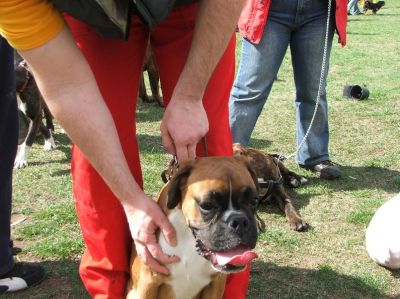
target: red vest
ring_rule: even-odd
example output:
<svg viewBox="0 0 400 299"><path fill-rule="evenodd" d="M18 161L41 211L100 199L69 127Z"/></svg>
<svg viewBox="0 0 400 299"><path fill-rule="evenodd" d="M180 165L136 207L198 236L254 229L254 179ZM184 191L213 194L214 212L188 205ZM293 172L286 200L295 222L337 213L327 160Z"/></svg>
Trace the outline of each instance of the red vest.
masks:
<svg viewBox="0 0 400 299"><path fill-rule="evenodd" d="M260 42L267 19L270 4L270 0L246 0L238 24L239 30L242 36L253 43L257 44ZM332 0L332 4L337 3L334 8L336 25L336 30L339 36L339 41L343 47L346 43L347 10L347 0L338 0L334 1Z"/></svg>

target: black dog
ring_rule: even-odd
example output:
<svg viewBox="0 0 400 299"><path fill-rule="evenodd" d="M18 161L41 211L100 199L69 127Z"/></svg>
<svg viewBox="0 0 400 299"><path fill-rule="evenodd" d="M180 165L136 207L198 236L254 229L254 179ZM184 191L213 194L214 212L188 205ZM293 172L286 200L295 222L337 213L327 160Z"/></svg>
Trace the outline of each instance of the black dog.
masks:
<svg viewBox="0 0 400 299"><path fill-rule="evenodd" d="M14 168L22 168L27 166L28 153L38 133L40 133L45 139L44 149L49 150L55 147L55 143L51 133L54 132L54 127L51 114L40 93L33 76L24 60L15 51L15 65L16 91L19 107L19 148L17 156L14 163ZM46 126L44 125L42 119L44 115L46 122Z"/></svg>
<svg viewBox="0 0 400 299"><path fill-rule="evenodd" d="M371 2L373 1L367 0L364 3L363 9L364 13L368 11L368 10L372 10L372 13L375 14L376 14L378 10L382 8L385 4L385 1L379 1L376 3Z"/></svg>
<svg viewBox="0 0 400 299"><path fill-rule="evenodd" d="M159 85L159 73L157 64L152 50L150 44L149 44L147 48L146 53L145 60L143 68L143 72L147 71L148 76L151 90L152 94L152 97L149 97L147 93L146 88L144 77L144 74L142 74L140 87L139 92L139 96L143 102L151 102L156 101L161 107L164 106L162 98L160 94Z"/></svg>
<svg viewBox="0 0 400 299"><path fill-rule="evenodd" d="M308 229L309 225L299 214L292 203L292 199L286 191L284 185L285 184L293 188L295 188L307 182L305 178L291 171L277 158L271 155L264 153L259 150L253 148L241 146L239 143L233 144L234 155L247 157L252 168L254 170L259 181L259 194L261 203L271 200L276 201L281 209L285 214L290 224L291 228L297 231L304 231Z"/></svg>

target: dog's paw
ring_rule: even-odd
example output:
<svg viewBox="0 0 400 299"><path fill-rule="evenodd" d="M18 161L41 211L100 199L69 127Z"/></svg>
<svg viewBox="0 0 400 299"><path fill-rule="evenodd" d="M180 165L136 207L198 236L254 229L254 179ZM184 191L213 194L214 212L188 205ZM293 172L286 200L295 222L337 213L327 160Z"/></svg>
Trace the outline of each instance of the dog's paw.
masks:
<svg viewBox="0 0 400 299"><path fill-rule="evenodd" d="M19 146L18 153L15 159L14 164L14 168L16 169L23 168L28 166L28 164L27 160L29 151L31 147L26 145L24 142L23 144Z"/></svg>
<svg viewBox="0 0 400 299"><path fill-rule="evenodd" d="M296 176L288 175L285 179L286 182L289 187L296 188L307 183L309 181L304 177L300 176Z"/></svg>
<svg viewBox="0 0 400 299"><path fill-rule="evenodd" d="M14 169L18 169L27 167L28 165L28 164L27 160L22 157L19 157L17 156L14 162Z"/></svg>
<svg viewBox="0 0 400 299"><path fill-rule="evenodd" d="M298 220L293 223L291 223L291 228L296 231L301 232L305 231L309 228L309 224L302 219L300 217Z"/></svg>
<svg viewBox="0 0 400 299"><path fill-rule="evenodd" d="M47 151L52 150L50 149L56 148L56 145L53 137L51 136L50 138L45 140L44 146L44 150Z"/></svg>

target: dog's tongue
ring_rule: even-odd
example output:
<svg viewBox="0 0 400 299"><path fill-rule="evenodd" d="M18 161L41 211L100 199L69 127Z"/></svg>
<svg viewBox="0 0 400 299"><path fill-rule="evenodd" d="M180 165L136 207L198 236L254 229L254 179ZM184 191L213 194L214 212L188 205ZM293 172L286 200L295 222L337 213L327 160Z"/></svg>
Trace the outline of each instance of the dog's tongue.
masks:
<svg viewBox="0 0 400 299"><path fill-rule="evenodd" d="M223 266L228 264L236 266L244 266L250 263L250 261L258 257L258 255L254 252L245 247L240 246L234 249L222 252L215 252L215 255L217 264Z"/></svg>

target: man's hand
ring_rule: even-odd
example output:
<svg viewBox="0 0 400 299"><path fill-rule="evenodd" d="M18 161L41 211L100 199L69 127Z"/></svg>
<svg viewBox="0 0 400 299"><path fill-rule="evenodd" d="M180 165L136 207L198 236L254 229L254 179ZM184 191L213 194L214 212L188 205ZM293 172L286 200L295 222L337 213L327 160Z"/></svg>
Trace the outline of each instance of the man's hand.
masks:
<svg viewBox="0 0 400 299"><path fill-rule="evenodd" d="M172 154L177 156L178 162L181 163L189 159L195 159L196 144L207 133L209 128L208 119L202 103L202 99L209 80L217 64L234 34L235 27L244 2L244 0L231 0L228 6L226 0L201 0L200 4L193 37L189 53L184 67L176 85L173 94L165 112L161 125L161 134L164 147ZM220 101L224 99L214 99Z"/></svg>
<svg viewBox="0 0 400 299"><path fill-rule="evenodd" d="M170 246L176 246L176 237L174 228L171 224L166 216L155 202L143 194L143 197L138 196L135 200L133 205L124 204L124 209L128 220L131 233L135 244L137 255L142 259L143 263L150 267L152 271L168 275L170 270L164 265L180 261L179 257L175 256L171 256L164 253L157 241L156 234L159 228Z"/></svg>
<svg viewBox="0 0 400 299"><path fill-rule="evenodd" d="M200 139L207 133L209 128L208 119L201 100L190 100L174 94L171 101L168 105L164 114L161 124L161 133L163 145L172 155L176 155L179 163L196 158L196 146Z"/></svg>

